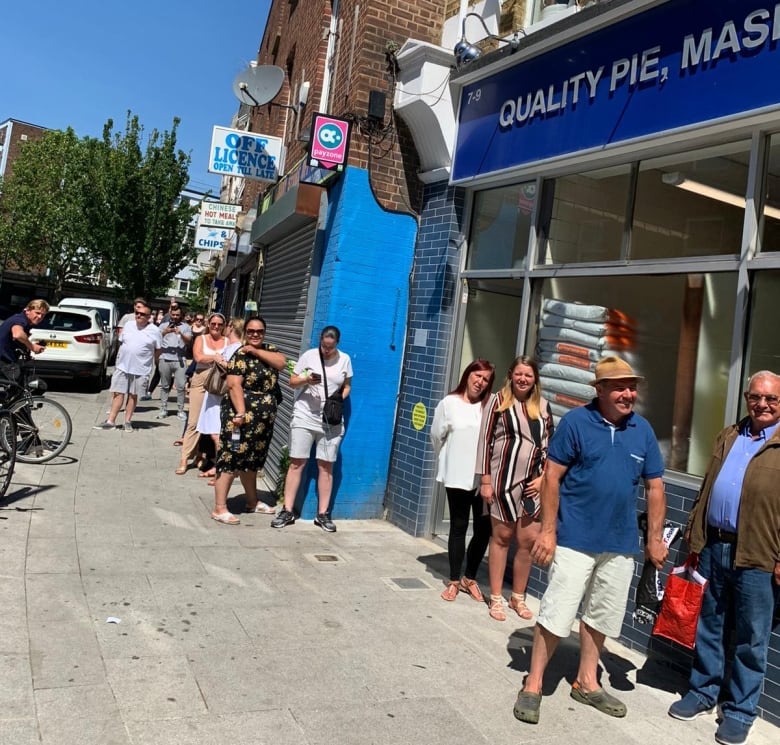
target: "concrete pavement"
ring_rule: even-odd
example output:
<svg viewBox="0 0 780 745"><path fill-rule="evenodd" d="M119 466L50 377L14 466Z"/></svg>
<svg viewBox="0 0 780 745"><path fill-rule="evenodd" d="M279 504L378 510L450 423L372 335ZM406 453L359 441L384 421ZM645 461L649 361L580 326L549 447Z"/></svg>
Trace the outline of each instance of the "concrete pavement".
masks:
<svg viewBox="0 0 780 745"><path fill-rule="evenodd" d="M337 521L338 533L326 535L307 520L282 530L271 530L268 515L245 515L237 528L209 520L213 492L195 472L174 476L179 451L170 445L181 429L176 417L156 421L157 401L144 403L136 416L137 432L91 430L106 415L108 395L54 393L74 417L73 442L56 462L41 466L20 464L0 514L0 745L178 745L247 744L301 745L565 743L584 745L648 745L660 742L713 743L715 715L684 724L665 714L685 682L677 672L611 642L604 658L603 682L629 705L626 719L613 719L574 702L568 692L576 667L576 635L561 645L547 676L540 725L519 724L511 710L528 665L533 622L490 620L486 607L461 594L454 604L439 599L446 573L446 551L437 543L411 537L383 521ZM778 728L759 720L748 742L759 745L777 742ZM229 503L234 512L242 505L240 484L235 483Z"/></svg>

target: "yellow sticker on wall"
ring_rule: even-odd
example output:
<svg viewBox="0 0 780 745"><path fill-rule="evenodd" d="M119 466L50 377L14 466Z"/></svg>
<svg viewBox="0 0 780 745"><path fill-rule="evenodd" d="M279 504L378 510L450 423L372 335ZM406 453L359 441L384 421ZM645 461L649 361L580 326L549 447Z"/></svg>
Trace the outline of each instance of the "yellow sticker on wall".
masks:
<svg viewBox="0 0 780 745"><path fill-rule="evenodd" d="M419 431L423 429L427 421L427 410L425 406L422 402L417 402L414 406L412 412L412 424L415 429Z"/></svg>

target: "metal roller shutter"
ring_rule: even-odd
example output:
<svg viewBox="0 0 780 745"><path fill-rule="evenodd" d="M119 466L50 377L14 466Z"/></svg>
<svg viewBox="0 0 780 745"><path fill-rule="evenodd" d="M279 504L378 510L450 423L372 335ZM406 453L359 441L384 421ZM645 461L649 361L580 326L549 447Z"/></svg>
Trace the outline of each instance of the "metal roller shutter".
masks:
<svg viewBox="0 0 780 745"><path fill-rule="evenodd" d="M307 311L307 302L317 224L316 219L311 224L298 229L281 240L268 246L265 251L261 293L258 303L258 314L264 318L268 327L268 341L274 344L290 359L297 360L301 351L302 338ZM279 463L283 448L288 445L289 429L292 416L293 391L287 384L289 376L286 370L280 375L283 399L278 409L273 435L265 465L268 486L275 484L279 473Z"/></svg>

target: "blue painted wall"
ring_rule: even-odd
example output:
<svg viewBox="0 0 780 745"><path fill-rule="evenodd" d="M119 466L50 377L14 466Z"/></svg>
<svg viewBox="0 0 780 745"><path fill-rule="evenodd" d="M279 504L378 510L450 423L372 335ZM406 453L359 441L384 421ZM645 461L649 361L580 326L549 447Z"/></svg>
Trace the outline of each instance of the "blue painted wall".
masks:
<svg viewBox="0 0 780 745"><path fill-rule="evenodd" d="M316 257L313 273L319 275L310 346L317 346L321 328L331 323L341 330L340 348L351 356L354 370L353 389L345 407L346 431L334 473L333 517L359 519L381 517L387 480L408 307L409 281L417 229L416 219L411 216L384 211L376 202L370 189L367 170L349 167L340 181L331 189L322 254ZM316 466L312 460L308 472L309 480L302 485L305 501L299 505L303 519L314 517L317 505L315 484Z"/></svg>
<svg viewBox="0 0 780 745"><path fill-rule="evenodd" d="M388 519L411 534L420 535L426 533L430 514L435 464L429 434L433 410L446 391L450 336L455 305L459 300L457 285L459 246L464 203L463 190L440 183L426 186L414 262L404 367L387 492ZM412 425L412 409L417 402L423 402L428 412L428 421L419 432ZM418 332L427 332L426 344L415 344Z"/></svg>

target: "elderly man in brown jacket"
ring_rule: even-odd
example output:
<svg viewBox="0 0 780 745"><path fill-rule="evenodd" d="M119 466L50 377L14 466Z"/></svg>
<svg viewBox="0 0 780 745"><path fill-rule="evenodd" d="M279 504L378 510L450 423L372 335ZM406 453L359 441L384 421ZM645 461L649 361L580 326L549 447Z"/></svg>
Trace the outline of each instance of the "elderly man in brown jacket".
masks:
<svg viewBox="0 0 780 745"><path fill-rule="evenodd" d="M738 745L745 742L756 713L765 673L774 609L780 595L780 401L780 376L768 371L760 371L751 377L745 394L748 416L719 433L701 489L688 520L686 539L692 552L700 555L699 572L709 580L697 629L695 655L687 694L669 708L669 714L677 719L690 720L712 712L720 696L722 717L714 738L724 745ZM725 677L726 648L733 627L735 649L730 675Z"/></svg>

